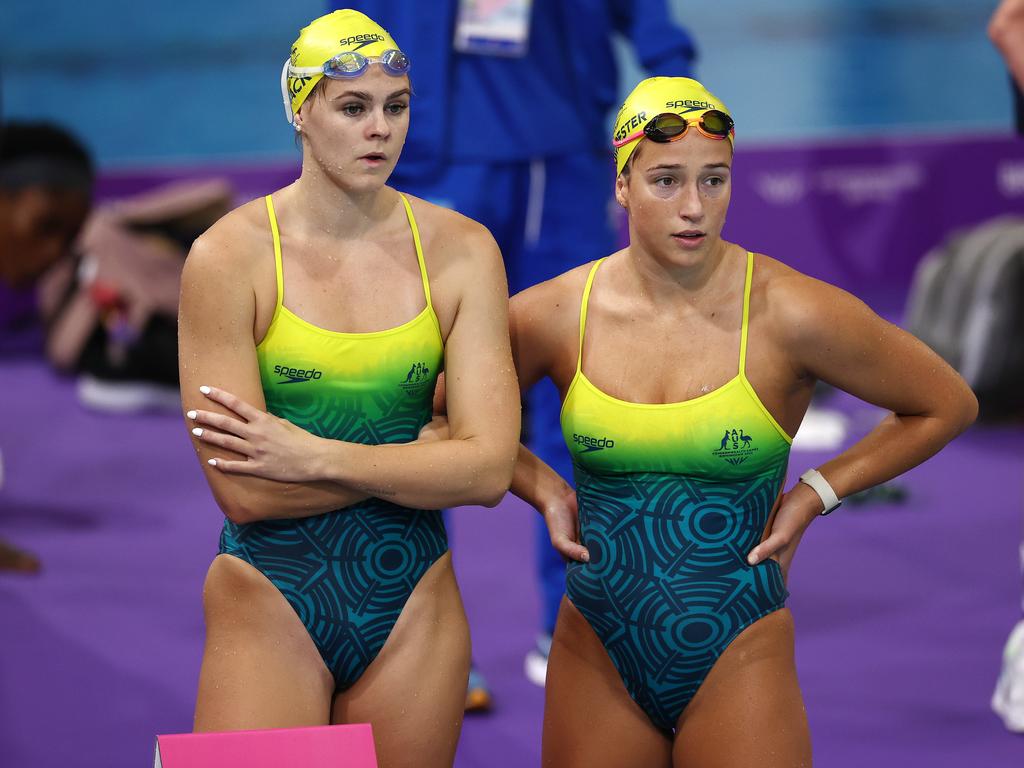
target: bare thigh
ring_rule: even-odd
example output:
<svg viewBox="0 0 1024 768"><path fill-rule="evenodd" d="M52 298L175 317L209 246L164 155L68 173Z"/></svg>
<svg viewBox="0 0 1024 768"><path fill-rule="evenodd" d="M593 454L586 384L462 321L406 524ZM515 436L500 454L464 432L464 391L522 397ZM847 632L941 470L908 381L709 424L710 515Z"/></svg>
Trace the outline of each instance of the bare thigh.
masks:
<svg viewBox="0 0 1024 768"><path fill-rule="evenodd" d="M452 765L462 724L470 659L470 642L468 626L452 566L450 553L445 553L420 579L380 653L354 685L335 697L331 718L332 723L368 722L372 724L380 768L447 768Z"/></svg>
<svg viewBox="0 0 1024 768"><path fill-rule="evenodd" d="M333 680L305 627L294 610L277 588L253 566L231 555L219 555L211 564L204 588L204 609L206 621L206 637L195 711L194 728L195 732L308 726L328 724Z"/></svg>
<svg viewBox="0 0 1024 768"><path fill-rule="evenodd" d="M552 641L546 683L542 754L542 765L551 768L572 768L577 765L592 768L668 768L671 764L671 742L649 719L628 693L606 650L587 621L567 598L563 597Z"/></svg>
<svg viewBox="0 0 1024 768"><path fill-rule="evenodd" d="M756 764L760 768L803 768L811 766L811 744L806 714L796 675L792 616L787 608L767 615L748 627L727 647L679 719L673 753L673 768L732 768Z"/></svg>

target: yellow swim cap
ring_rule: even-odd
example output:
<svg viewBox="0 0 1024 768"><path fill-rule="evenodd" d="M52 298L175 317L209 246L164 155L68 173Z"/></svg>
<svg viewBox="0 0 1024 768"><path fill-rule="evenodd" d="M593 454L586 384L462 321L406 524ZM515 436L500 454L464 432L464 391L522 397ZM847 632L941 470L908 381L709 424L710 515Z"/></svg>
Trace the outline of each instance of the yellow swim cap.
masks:
<svg viewBox="0 0 1024 768"><path fill-rule="evenodd" d="M398 46L386 30L363 13L349 9L343 9L321 16L302 29L291 48L291 52L282 74L282 88L288 120L292 119L324 74L307 74L292 77L289 68L319 68L333 57L342 52L355 51L368 58L376 57L388 50L397 50Z"/></svg>
<svg viewBox="0 0 1024 768"><path fill-rule="evenodd" d="M679 77L652 77L641 81L626 98L616 117L612 141L619 141L642 130L647 123L659 114L672 113L688 118L698 117L710 110L718 110L732 117L725 105L699 82L691 78ZM620 173L643 137L643 135L615 149L616 173ZM728 137L731 145L734 140L730 133Z"/></svg>

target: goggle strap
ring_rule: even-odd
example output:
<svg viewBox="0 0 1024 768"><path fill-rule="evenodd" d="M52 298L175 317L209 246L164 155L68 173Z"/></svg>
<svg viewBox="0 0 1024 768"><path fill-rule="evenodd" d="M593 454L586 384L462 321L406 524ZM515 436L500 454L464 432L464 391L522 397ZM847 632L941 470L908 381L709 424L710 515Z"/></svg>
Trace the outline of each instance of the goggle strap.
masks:
<svg viewBox="0 0 1024 768"><path fill-rule="evenodd" d="M288 67L288 72L290 76L297 77L304 77L324 74L324 66L318 67Z"/></svg>
<svg viewBox="0 0 1024 768"><path fill-rule="evenodd" d="M281 89L286 119L290 124L294 125L294 116L291 105L291 95L288 86L288 77L291 70L290 63L290 59L286 59L282 68L281 77Z"/></svg>

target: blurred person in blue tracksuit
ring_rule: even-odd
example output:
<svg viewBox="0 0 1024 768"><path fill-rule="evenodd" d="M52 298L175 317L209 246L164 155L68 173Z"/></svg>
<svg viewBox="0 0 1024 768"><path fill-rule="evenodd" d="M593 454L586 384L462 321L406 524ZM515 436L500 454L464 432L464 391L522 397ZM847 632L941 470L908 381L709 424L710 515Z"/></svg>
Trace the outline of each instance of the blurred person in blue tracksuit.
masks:
<svg viewBox="0 0 1024 768"><path fill-rule="evenodd" d="M353 7L375 18L399 40L410 59L416 111L400 163L391 179L396 188L459 211L489 227L503 252L511 294L614 251L617 240L617 209L611 195L614 168L606 139L610 110L618 104L618 67L612 41L617 35L630 44L649 75L692 76L696 50L690 35L673 21L669 0L497 0L440 0L428 3L411 0L354 0L332 3L330 8ZM559 429L560 396L550 381L544 381L524 397L524 440L536 454L571 482L571 464ZM526 657L526 675L543 686L550 640L564 587L564 561L551 547L544 521L538 516L536 523L538 573L542 592L543 617L536 647ZM480 673L473 672L467 697L467 710L489 709L491 697Z"/></svg>

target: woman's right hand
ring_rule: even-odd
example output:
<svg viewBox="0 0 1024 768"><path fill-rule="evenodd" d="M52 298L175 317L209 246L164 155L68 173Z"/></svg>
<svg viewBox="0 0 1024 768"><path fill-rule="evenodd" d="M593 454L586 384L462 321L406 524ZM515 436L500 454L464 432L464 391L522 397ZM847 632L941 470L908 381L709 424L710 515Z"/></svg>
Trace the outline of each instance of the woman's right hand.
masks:
<svg viewBox="0 0 1024 768"><path fill-rule="evenodd" d="M541 511L547 525L552 546L566 559L585 563L590 561L589 552L580 542L576 491L566 484L564 491L545 505Z"/></svg>

